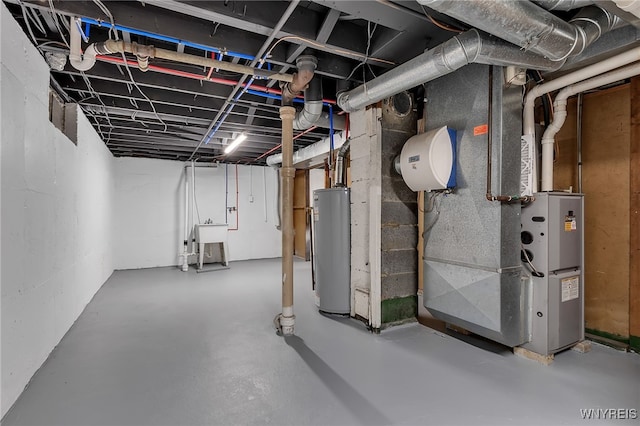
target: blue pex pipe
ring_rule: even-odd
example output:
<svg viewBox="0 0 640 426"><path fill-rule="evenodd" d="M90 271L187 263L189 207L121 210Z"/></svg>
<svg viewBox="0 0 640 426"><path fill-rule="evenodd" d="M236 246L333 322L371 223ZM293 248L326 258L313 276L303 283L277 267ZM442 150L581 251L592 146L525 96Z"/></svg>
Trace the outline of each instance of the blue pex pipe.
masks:
<svg viewBox="0 0 640 426"><path fill-rule="evenodd" d="M248 60L255 60L255 56L247 55L238 52L226 51L224 52L218 48L208 46L183 40L176 38L145 31L135 29L115 24L113 27L114 29L159 40L191 47L209 52L219 53L223 53L230 56ZM80 21L86 24L96 25L100 27L112 27L111 23L95 20L96 19L82 17ZM88 30L84 30L87 34L88 37Z"/></svg>
<svg viewBox="0 0 640 426"><path fill-rule="evenodd" d="M217 132L226 119L233 109L240 97L246 92L248 87L252 84L255 79L252 76L248 83L246 83L243 89L239 91L237 95L234 98L232 102L228 105L227 109L216 125L208 135L204 143L204 144L208 144L212 138Z"/></svg>
<svg viewBox="0 0 640 426"><path fill-rule="evenodd" d="M265 92L262 92L258 90L248 89L250 90L246 90L246 93L251 94L249 95L261 96L269 99L280 100L283 98L279 95ZM295 103L304 103L304 100L299 98L294 98L293 101Z"/></svg>
<svg viewBox="0 0 640 426"><path fill-rule="evenodd" d="M329 122L330 130L329 128L330 140L330 152L333 152L334 148L334 139L333 118L333 108L331 104L329 104Z"/></svg>

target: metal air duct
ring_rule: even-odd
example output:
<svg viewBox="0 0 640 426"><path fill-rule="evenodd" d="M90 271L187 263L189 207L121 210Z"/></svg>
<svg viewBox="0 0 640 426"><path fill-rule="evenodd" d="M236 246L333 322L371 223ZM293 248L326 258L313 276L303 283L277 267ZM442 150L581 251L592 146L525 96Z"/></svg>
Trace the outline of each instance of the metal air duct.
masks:
<svg viewBox="0 0 640 426"><path fill-rule="evenodd" d="M485 0L465 1L443 0L418 0L419 3L441 13L445 14L510 42L527 51L534 52L554 61L563 61L569 56L579 54L591 43L618 24L620 19L600 7L588 6L584 8L569 22L562 20L541 7L529 1L505 1Z"/></svg>
<svg viewBox="0 0 640 426"><path fill-rule="evenodd" d="M595 0L534 0L532 1L545 9L550 11L553 10L566 11L575 9L593 4Z"/></svg>
<svg viewBox="0 0 640 426"><path fill-rule="evenodd" d="M471 63L507 66L512 65L527 68L546 70L554 70L560 68L562 64L522 50L511 44L497 38L481 33L477 29L472 29L453 38L370 81L350 91L339 93L337 97L337 103L343 110L350 112L360 109L400 92L430 81L450 73Z"/></svg>

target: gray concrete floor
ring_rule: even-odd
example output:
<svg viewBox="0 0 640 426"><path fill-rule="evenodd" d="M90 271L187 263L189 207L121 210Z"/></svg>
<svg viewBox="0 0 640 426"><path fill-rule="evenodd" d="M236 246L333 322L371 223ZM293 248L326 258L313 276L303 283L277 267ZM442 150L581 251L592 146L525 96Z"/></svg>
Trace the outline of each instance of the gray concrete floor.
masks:
<svg viewBox="0 0 640 426"><path fill-rule="evenodd" d="M415 323L389 329L375 336L356 320L328 318L317 313L311 289L309 263L295 262L296 302L296 337L285 338L275 335L272 319L280 310L280 262L276 259L232 263L229 270L198 274L192 269L186 274L172 268L164 268L115 272L64 338L1 424L7 425L148 425L257 424L292 425L315 424L457 424L584 424L579 410L593 408L640 408L640 356L595 345L591 353L562 352L549 367L517 357L502 348L480 348ZM638 424L638 420L617 420L615 424Z"/></svg>

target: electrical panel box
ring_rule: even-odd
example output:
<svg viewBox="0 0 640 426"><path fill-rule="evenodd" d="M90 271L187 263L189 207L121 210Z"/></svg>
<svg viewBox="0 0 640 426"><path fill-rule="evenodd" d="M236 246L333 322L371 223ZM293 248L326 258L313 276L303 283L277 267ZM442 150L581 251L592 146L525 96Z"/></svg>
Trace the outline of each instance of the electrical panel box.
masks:
<svg viewBox="0 0 640 426"><path fill-rule="evenodd" d="M584 235L583 194L553 193L535 193L535 201L529 205L522 208L521 251L521 259L531 281L531 320L530 341L522 347L544 355L551 354L567 348L584 339Z"/></svg>

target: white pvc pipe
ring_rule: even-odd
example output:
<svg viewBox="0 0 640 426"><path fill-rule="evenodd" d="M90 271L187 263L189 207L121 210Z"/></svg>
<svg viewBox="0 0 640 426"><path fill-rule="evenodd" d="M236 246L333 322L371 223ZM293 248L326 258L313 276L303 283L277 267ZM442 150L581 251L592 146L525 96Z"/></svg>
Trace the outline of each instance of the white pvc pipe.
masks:
<svg viewBox="0 0 640 426"><path fill-rule="evenodd" d="M80 71L86 71L93 67L96 61L96 57L97 53L94 48L93 44L89 45L83 55L81 48L81 36L79 27L80 23L80 19L72 16L70 23L70 48L69 61L73 67Z"/></svg>
<svg viewBox="0 0 640 426"><path fill-rule="evenodd" d="M542 191L553 191L553 151L555 135L560 131L566 119L567 113L567 100L569 97L582 92L632 77L640 73L640 63L635 63L615 70L566 87L559 92L554 101L554 120L546 129L542 138Z"/></svg>
<svg viewBox="0 0 640 426"><path fill-rule="evenodd" d="M195 163L192 159L191 164L191 228L190 230L193 234L195 231ZM197 251L195 243L195 235L193 235L192 242L192 253L196 253Z"/></svg>
<svg viewBox="0 0 640 426"><path fill-rule="evenodd" d="M523 135L535 135L535 124L534 109L535 99L542 95L606 72L639 60L640 60L640 46L625 52L579 70L565 75L540 85L536 86L526 95L524 103L523 126Z"/></svg>
<svg viewBox="0 0 640 426"><path fill-rule="evenodd" d="M268 222L267 200L267 193L266 172L266 167L262 167L263 183L263 194L264 200L263 198L264 208L264 219L265 223Z"/></svg>
<svg viewBox="0 0 640 426"><path fill-rule="evenodd" d="M546 83L536 86L531 90L527 94L524 101L523 114L523 135L533 141L535 138L535 119L534 108L536 98L545 94L609 71L636 61L640 60L640 46L627 51L597 63L565 75ZM534 178L532 184L532 192L535 193L538 185L536 173L536 163L535 156L532 156L532 168Z"/></svg>
<svg viewBox="0 0 640 426"><path fill-rule="evenodd" d="M184 237L183 244L184 244L182 256L182 271L187 272L188 270L188 242L189 236L188 225L189 203L189 191L188 174L186 166L184 169L185 189L184 224Z"/></svg>

